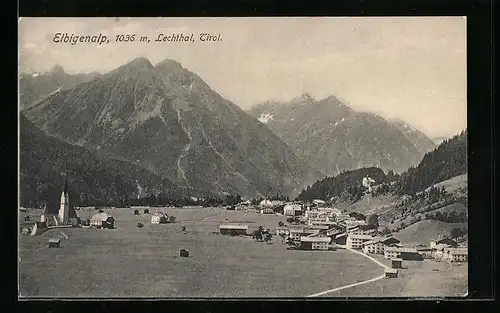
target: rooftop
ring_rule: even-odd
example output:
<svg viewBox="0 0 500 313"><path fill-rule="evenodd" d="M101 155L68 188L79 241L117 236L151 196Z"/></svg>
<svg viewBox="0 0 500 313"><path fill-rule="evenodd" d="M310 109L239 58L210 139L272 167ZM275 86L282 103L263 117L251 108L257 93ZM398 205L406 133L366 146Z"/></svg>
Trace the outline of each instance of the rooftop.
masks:
<svg viewBox="0 0 500 313"><path fill-rule="evenodd" d="M468 253L468 248L450 248L445 250L449 252L447 253L458 255L467 255Z"/></svg>
<svg viewBox="0 0 500 313"><path fill-rule="evenodd" d="M381 242L383 243L389 241L399 242L399 240L391 236L389 237L383 237L379 236L381 237L373 237L373 240L371 240L367 242L365 242L365 245L371 244L375 244Z"/></svg>
<svg viewBox="0 0 500 313"><path fill-rule="evenodd" d="M106 221L110 216L107 214L103 212L101 213L96 214L91 217L91 220L104 221Z"/></svg>
<svg viewBox="0 0 500 313"><path fill-rule="evenodd" d="M222 229L248 229L248 226L246 225L230 224L226 224L218 226L220 227L218 228Z"/></svg>
<svg viewBox="0 0 500 313"><path fill-rule="evenodd" d="M353 239L360 239L369 240L375 238L369 235L359 234L350 234L349 237L351 237Z"/></svg>
<svg viewBox="0 0 500 313"><path fill-rule="evenodd" d="M413 247L388 247L384 250L386 251L393 252L407 252L416 253L417 251L417 249Z"/></svg>
<svg viewBox="0 0 500 313"><path fill-rule="evenodd" d="M315 237L305 236L301 236L300 239L301 242L315 242L328 243L332 240L331 239L330 237Z"/></svg>

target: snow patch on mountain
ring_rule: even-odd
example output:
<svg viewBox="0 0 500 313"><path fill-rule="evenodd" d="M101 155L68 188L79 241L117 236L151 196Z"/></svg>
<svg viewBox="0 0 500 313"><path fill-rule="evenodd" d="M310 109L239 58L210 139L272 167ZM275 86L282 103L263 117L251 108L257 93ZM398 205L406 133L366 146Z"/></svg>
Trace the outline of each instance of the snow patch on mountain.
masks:
<svg viewBox="0 0 500 313"><path fill-rule="evenodd" d="M266 113L262 113L258 119L261 122L265 124L266 124L270 121L268 120L273 120L274 116L272 114Z"/></svg>
<svg viewBox="0 0 500 313"><path fill-rule="evenodd" d="M334 123L334 127L341 123L345 121L345 120L344 116L341 120Z"/></svg>

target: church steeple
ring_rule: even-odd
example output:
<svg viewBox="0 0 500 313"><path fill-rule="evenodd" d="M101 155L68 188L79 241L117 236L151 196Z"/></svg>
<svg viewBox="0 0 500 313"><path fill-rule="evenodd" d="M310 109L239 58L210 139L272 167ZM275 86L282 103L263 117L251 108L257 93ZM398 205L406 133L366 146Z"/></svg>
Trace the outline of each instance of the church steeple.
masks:
<svg viewBox="0 0 500 313"><path fill-rule="evenodd" d="M69 216L69 200L68 189L67 176L65 172L64 175L64 181L63 190L61 194L61 198L59 212L58 217L59 215L59 221L62 225L66 225L68 224Z"/></svg>
<svg viewBox="0 0 500 313"><path fill-rule="evenodd" d="M64 177L64 182L63 189L63 193L66 194L68 193L68 189L67 176L65 172Z"/></svg>

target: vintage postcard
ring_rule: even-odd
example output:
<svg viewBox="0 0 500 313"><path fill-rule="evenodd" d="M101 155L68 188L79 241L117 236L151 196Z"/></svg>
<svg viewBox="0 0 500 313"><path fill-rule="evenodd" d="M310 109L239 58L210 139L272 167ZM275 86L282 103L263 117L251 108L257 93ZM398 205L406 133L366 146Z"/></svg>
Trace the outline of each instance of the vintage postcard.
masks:
<svg viewBox="0 0 500 313"><path fill-rule="evenodd" d="M464 297L468 290L468 241L466 17L335 17L267 18L19 18L19 33L19 298L227 298Z"/></svg>

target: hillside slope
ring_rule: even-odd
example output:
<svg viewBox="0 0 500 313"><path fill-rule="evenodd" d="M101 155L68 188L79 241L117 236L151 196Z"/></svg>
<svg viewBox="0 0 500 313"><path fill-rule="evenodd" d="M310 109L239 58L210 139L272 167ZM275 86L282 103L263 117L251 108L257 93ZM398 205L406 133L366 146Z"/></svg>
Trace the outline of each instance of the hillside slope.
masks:
<svg viewBox="0 0 500 313"><path fill-rule="evenodd" d="M430 241L439 238L443 236L449 236L452 229L457 228L467 228L467 223L447 223L439 221L433 220L424 220L409 226L401 231L393 233L394 236L399 239L402 243L410 245L424 244L428 245Z"/></svg>
<svg viewBox="0 0 500 313"><path fill-rule="evenodd" d="M62 173L66 173L68 178L70 196L72 205L83 203L87 205L98 204L119 204L124 200L146 196L149 192L173 195L189 194L189 191L175 185L167 179L159 177L141 168L123 161L111 160L99 157L83 148L69 144L58 139L45 134L29 121L21 113L20 120L20 186L21 206L28 206L34 204L47 203L58 204L62 186Z"/></svg>

